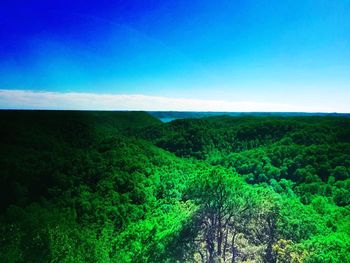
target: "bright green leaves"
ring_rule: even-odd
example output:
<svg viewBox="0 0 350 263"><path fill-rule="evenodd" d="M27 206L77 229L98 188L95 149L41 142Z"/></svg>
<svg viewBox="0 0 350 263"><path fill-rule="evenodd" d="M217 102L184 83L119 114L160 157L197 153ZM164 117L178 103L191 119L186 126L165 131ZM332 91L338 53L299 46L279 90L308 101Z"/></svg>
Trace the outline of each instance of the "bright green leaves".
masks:
<svg viewBox="0 0 350 263"><path fill-rule="evenodd" d="M327 263L337 263L350 262L350 236L343 233L335 233L330 235L324 236L316 236L302 245L307 250L309 255L306 257L304 262L309 263L320 263L318 262Z"/></svg>

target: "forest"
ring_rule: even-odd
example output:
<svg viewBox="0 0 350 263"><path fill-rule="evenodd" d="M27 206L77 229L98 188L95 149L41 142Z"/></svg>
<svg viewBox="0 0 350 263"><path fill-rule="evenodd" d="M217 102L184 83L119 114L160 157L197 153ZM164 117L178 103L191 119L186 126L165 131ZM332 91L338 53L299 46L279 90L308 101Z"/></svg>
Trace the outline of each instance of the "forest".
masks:
<svg viewBox="0 0 350 263"><path fill-rule="evenodd" d="M350 262L350 118L342 116L235 116L222 115L180 119L165 123L145 112L61 111L28 111L0 110L0 256L1 262L180 262L236 263L241 262L343 263Z"/></svg>

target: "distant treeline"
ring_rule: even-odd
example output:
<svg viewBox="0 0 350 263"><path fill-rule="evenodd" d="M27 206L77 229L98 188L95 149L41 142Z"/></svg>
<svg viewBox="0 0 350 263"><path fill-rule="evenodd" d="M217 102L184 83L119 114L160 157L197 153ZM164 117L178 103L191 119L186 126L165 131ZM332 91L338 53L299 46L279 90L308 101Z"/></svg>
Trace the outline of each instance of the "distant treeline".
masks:
<svg viewBox="0 0 350 263"><path fill-rule="evenodd" d="M283 116L287 117L294 116L333 116L346 117L350 117L350 113L320 113L314 112L316 113L298 112L194 112L172 111L149 111L148 113L157 118L163 120L170 120L188 118L199 118L213 116L232 116L236 117L243 116L262 116L266 117L271 116Z"/></svg>

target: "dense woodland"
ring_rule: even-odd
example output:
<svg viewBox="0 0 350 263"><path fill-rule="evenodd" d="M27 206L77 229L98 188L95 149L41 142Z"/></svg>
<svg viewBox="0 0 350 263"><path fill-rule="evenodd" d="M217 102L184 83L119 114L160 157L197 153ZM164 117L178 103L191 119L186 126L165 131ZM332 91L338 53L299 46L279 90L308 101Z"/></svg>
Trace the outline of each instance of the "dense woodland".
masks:
<svg viewBox="0 0 350 263"><path fill-rule="evenodd" d="M0 193L1 197L0 216L0 262L261 262L293 262L322 263L350 262L350 119L345 117L309 116L269 116L215 116L193 119L179 119L165 124L145 112L81 112L59 111L0 111Z"/></svg>

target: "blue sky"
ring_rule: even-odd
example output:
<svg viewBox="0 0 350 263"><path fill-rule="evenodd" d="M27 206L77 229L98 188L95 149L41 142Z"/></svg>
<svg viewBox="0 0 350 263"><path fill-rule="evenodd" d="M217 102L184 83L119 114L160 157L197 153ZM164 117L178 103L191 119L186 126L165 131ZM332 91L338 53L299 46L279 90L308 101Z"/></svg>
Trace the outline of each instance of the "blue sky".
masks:
<svg viewBox="0 0 350 263"><path fill-rule="evenodd" d="M267 111L327 111L350 112L350 0L258 1L208 1L204 0L182 1L132 1L86 1L11 1L5 0L0 9L0 108L32 108L93 109L90 102L79 102L79 94L91 96L92 100L100 99L98 109L104 109L105 97L114 102L105 109L198 110ZM49 98L54 101L56 97L67 98L53 105ZM122 96L129 104L121 104L118 96ZM169 103L156 104L160 97ZM195 99L197 107L190 107Z"/></svg>

